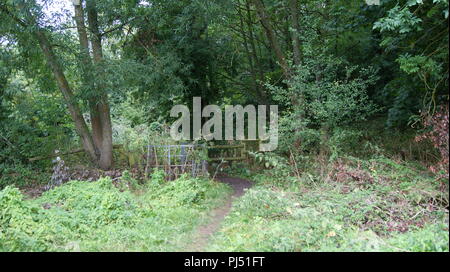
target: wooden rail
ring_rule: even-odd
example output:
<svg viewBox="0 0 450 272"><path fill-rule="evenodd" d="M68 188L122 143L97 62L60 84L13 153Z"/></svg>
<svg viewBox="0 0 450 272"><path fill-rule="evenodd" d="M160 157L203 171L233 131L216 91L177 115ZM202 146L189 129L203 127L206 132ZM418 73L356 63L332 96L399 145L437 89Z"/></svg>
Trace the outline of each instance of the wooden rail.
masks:
<svg viewBox="0 0 450 272"><path fill-rule="evenodd" d="M246 145L244 144L239 144L237 145L222 145L208 146L207 149L210 150L215 150L213 149L221 150L240 149L239 156L227 157L217 157L209 158L208 160L213 162L216 161L238 161L247 159L246 154Z"/></svg>

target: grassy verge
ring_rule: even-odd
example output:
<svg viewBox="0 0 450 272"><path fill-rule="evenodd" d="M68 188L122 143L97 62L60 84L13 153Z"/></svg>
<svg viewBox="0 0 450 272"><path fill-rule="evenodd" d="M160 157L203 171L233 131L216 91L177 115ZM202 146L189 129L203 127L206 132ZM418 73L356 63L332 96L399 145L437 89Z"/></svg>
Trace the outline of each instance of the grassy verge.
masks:
<svg viewBox="0 0 450 272"><path fill-rule="evenodd" d="M253 177L257 184L240 199L235 202L231 212L209 246L209 251L449 251L448 214L448 191L442 189L442 185L416 165L395 162L384 158L363 161L355 159L337 162L329 172L326 181L304 172L300 179L291 177L280 178L273 176L273 170Z"/></svg>
<svg viewBox="0 0 450 272"><path fill-rule="evenodd" d="M0 251L177 251L183 249L192 230L206 219L208 212L223 201L231 190L226 185L206 180L183 177L178 180L161 185L161 181L153 180L133 191L120 189L108 178L93 182L73 181L45 193L39 198L32 200L25 200L18 189L7 187L0 193Z"/></svg>

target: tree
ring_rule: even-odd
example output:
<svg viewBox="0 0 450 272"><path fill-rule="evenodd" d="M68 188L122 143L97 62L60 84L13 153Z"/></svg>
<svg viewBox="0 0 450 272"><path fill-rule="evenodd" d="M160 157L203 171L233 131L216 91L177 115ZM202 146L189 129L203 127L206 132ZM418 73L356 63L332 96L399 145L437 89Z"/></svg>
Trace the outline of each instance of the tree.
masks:
<svg viewBox="0 0 450 272"><path fill-rule="evenodd" d="M278 62L282 69L285 79L289 79L291 76L291 71L289 66L285 55L282 50L282 49L275 32L270 21L269 16L265 8L264 4L262 0L253 0L253 4L255 7L259 16L259 18L264 29L268 40L273 51L274 52Z"/></svg>
<svg viewBox="0 0 450 272"><path fill-rule="evenodd" d="M102 169L109 169L112 165L112 135L111 122L107 94L101 89L101 85L97 84L96 88L99 92L94 98L90 98L90 102L91 116L93 116L92 127L92 134L89 129L73 90L69 83L60 59L55 52L52 42L52 32L47 29L39 23L39 18L42 14L38 6L34 2L26 4L20 1L18 2L9 2L0 4L0 11L2 15L9 19L9 26L12 31L12 35L21 35L21 31L26 33L30 43L33 40L37 41L48 66L51 70L74 122L77 134L79 135L84 149L94 162ZM99 65L102 60L102 55L101 38L98 31L97 18L97 13L95 1L87 1L89 23L92 30L91 37L92 46L94 54L94 62ZM83 28L80 10L81 6L81 1L74 1L77 17L78 28L80 35L80 43L83 48L84 60L88 59L86 48L86 36ZM88 65L87 60L82 65ZM86 72L85 77L89 76ZM86 71L86 67L82 70Z"/></svg>
<svg viewBox="0 0 450 272"><path fill-rule="evenodd" d="M448 90L448 78L449 66L448 57L449 51L448 0L410 0L408 1L387 1L383 3L384 13L373 25L374 30L380 33L382 37L380 44L388 56L392 56L397 71L394 78L385 85L397 87L394 95L401 98L395 100L390 110L391 115L401 115L405 124L413 115L417 115L419 110L433 115L440 104L448 104L449 95Z"/></svg>
<svg viewBox="0 0 450 272"><path fill-rule="evenodd" d="M89 105L92 129L92 135L96 150L96 154L99 166L105 170L111 167L113 158L112 153L113 149L112 140L112 127L110 113L110 109L108 101L108 96L101 83L96 84L97 80L89 71L92 71L88 40L83 9L82 5L82 1L77 0L73 0L75 13L75 17L80 44L82 58L83 72L84 70L83 80L86 85L95 88L94 95L89 96ZM90 38L93 54L93 61L100 70L103 60L102 39L98 24L98 14L95 0L87 0L86 5L89 28L91 32Z"/></svg>
<svg viewBox="0 0 450 272"><path fill-rule="evenodd" d="M289 8L291 16L291 23L293 32L292 36L293 50L293 54L294 64L296 65L300 65L301 63L301 42L299 37L300 33L299 16L298 5L297 0L289 0Z"/></svg>

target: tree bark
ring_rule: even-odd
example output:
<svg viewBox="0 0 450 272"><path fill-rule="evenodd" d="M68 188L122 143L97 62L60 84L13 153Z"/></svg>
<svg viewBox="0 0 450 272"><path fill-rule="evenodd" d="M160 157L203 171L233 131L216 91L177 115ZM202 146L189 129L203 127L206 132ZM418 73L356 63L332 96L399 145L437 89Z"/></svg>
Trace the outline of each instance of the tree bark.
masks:
<svg viewBox="0 0 450 272"><path fill-rule="evenodd" d="M92 62L90 56L88 35L86 29L84 13L82 5L82 1L77 2L79 3L74 3L74 7L75 19L80 45L81 68L83 84L92 92L94 88L93 79L93 69ZM90 118L92 130L92 135L96 149L97 155L100 156L100 148L102 144L102 133L101 120L98 107L95 97L96 96L90 95L88 99L90 111Z"/></svg>
<svg viewBox="0 0 450 272"><path fill-rule="evenodd" d="M276 36L275 32L270 22L270 20L267 14L262 0L253 0L253 3L256 9L260 19L262 25L265 31L271 47L275 54L279 64L281 66L285 79L289 80L291 76L291 72L278 40Z"/></svg>
<svg viewBox="0 0 450 272"><path fill-rule="evenodd" d="M300 65L302 60L302 45L299 37L300 31L299 21L298 8L297 0L289 0L289 8L291 15L291 24L294 31L293 30L292 36L293 50L294 64L296 65Z"/></svg>
<svg viewBox="0 0 450 272"><path fill-rule="evenodd" d="M99 165L102 169L108 169L112 167L113 161L112 123L110 113L110 107L108 101L108 95L103 84L102 84L100 79L97 85L98 99L97 107L100 120L100 124L98 128L96 127L97 132L101 137L101 143L99 147L100 152ZM87 0L86 5L88 17L89 28L91 32L91 41L93 53L93 59L96 66L100 71L100 76L102 73L101 68L102 70L103 55L101 37L98 24L98 14L95 0Z"/></svg>
<svg viewBox="0 0 450 272"><path fill-rule="evenodd" d="M73 93L70 87L63 71L62 67L59 62L53 51L49 41L45 33L41 30L37 30L35 34L46 60L54 75L57 82L59 88L63 95L64 99L67 104L69 111L74 122L76 130L81 139L83 146L86 151L90 156L93 161L97 161L98 157L97 157L95 145L92 138L81 111L76 101Z"/></svg>

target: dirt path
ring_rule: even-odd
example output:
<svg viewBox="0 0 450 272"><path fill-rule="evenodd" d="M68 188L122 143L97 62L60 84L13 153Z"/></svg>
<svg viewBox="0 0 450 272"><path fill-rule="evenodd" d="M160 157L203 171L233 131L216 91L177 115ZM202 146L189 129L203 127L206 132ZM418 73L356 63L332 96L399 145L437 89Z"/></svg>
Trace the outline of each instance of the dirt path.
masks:
<svg viewBox="0 0 450 272"><path fill-rule="evenodd" d="M244 179L239 178L223 177L217 177L218 181L225 183L229 185L233 188L233 194L229 197L224 205L213 210L211 214L211 218L207 224L199 226L196 231L191 243L186 249L187 252L199 252L203 251L208 243L210 236L214 233L219 230L221 224L226 215L229 213L232 206L232 202L237 198L242 196L244 193L244 189L252 187L252 182Z"/></svg>

